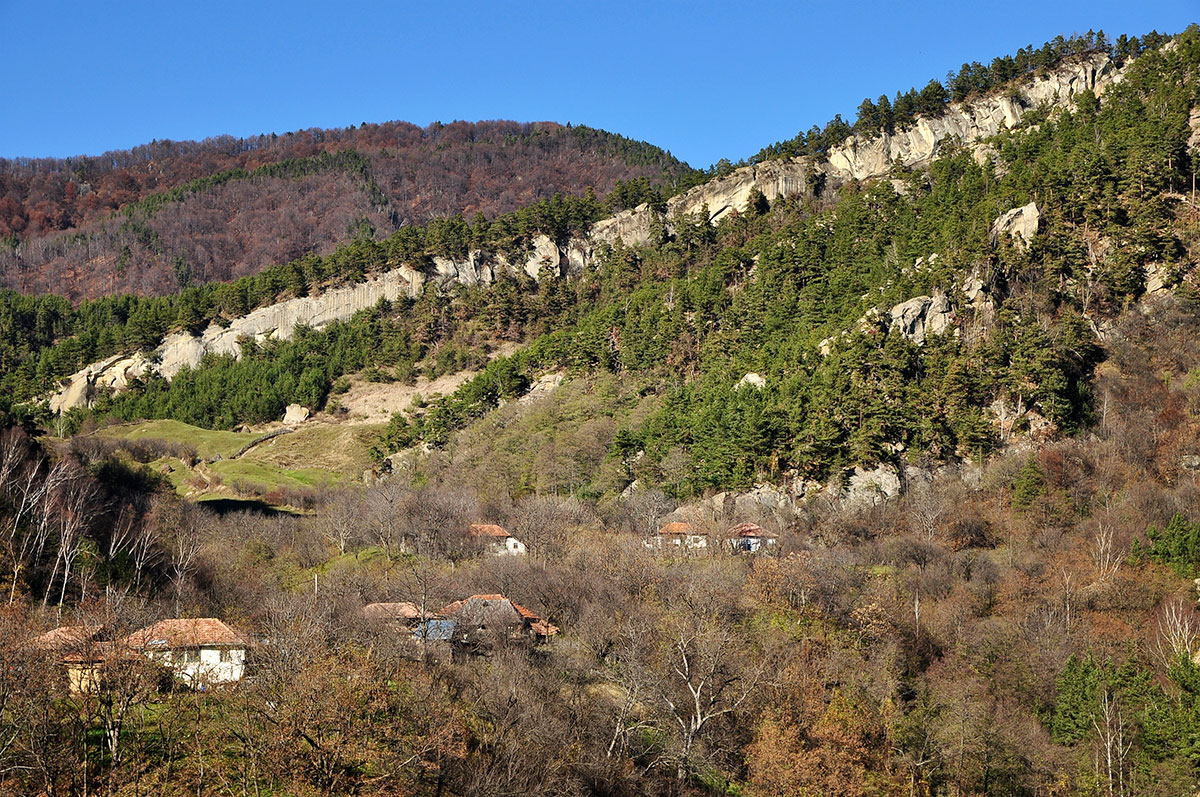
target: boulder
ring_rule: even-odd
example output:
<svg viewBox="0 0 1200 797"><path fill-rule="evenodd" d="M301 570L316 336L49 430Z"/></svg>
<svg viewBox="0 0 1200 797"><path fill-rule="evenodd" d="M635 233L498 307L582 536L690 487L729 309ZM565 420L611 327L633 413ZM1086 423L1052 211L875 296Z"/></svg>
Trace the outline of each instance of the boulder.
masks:
<svg viewBox="0 0 1200 797"><path fill-rule="evenodd" d="M929 335L942 334L953 325L953 314L948 298L940 293L933 296L924 296L916 297L893 307L889 312L890 326L912 341L919 345L923 344Z"/></svg>
<svg viewBox="0 0 1200 797"><path fill-rule="evenodd" d="M547 269L557 275L560 273L561 254L558 245L546 235L539 235L532 240L532 249L523 267L525 272L531 277L536 279L543 268Z"/></svg>
<svg viewBox="0 0 1200 797"><path fill-rule="evenodd" d="M286 408L282 423L290 425L302 423L306 421L310 418L311 413L309 409L299 404L289 404Z"/></svg>
<svg viewBox="0 0 1200 797"><path fill-rule="evenodd" d="M1027 246L1037 232L1040 222L1040 212L1035 202L1031 202L1024 206L1011 209L994 220L991 228L990 239L993 246L998 244L1002 236L1007 235L1020 247Z"/></svg>
<svg viewBox="0 0 1200 797"><path fill-rule="evenodd" d="M519 399L520 402L528 402L533 401L548 394L561 385L564 379L564 375L560 372L556 372L541 376L535 381L526 394Z"/></svg>
<svg viewBox="0 0 1200 797"><path fill-rule="evenodd" d="M857 465L851 473L841 494L842 501L853 506L872 506L900 495L902 491L902 481L895 467L887 464L881 464L872 469L866 469Z"/></svg>
<svg viewBox="0 0 1200 797"><path fill-rule="evenodd" d="M753 516L757 513L781 511L791 505L791 499L785 492L771 484L759 484L749 491L739 495L733 501L735 514L739 517Z"/></svg>
<svg viewBox="0 0 1200 797"><path fill-rule="evenodd" d="M751 372L744 375L735 385L735 389L739 389L748 386L761 390L766 387L766 379L759 374Z"/></svg>

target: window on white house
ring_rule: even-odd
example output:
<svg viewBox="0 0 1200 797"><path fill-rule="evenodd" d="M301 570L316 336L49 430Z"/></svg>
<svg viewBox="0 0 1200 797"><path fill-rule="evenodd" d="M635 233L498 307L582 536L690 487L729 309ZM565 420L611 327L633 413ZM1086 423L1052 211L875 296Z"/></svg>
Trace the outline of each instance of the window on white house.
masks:
<svg viewBox="0 0 1200 797"><path fill-rule="evenodd" d="M197 649L185 649L180 652L179 659L182 663L196 663L200 661L200 651Z"/></svg>
<svg viewBox="0 0 1200 797"><path fill-rule="evenodd" d="M220 661L224 663L229 663L232 659L231 652L228 648L224 648L220 650Z"/></svg>

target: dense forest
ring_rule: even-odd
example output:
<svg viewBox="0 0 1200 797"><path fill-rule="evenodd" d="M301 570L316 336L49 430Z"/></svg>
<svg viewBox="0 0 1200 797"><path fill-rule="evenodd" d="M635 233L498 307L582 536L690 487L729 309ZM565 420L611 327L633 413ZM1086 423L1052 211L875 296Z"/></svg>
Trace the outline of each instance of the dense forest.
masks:
<svg viewBox="0 0 1200 797"><path fill-rule="evenodd" d="M1200 103L1200 27L1170 39L1085 36L1026 51L994 74L1043 68L1085 50L1111 47L1130 63L1121 82L972 149L948 145L930 167L770 201L760 193L723 219L664 214L669 184L642 174L575 197L552 194L509 213L450 214L383 235L360 232L325 255L309 253L231 282L206 282L160 297L113 296L72 304L63 297L0 293L0 587L9 596L0 634L0 792L49 794L783 795L1183 795L1200 789L1200 422L1200 281L1192 112ZM538 233L563 242L603 214L644 202L656 213L657 236L644 246L607 245L579 276L501 277L492 285L436 287L285 341L245 341L241 357L212 357L168 381L151 376L60 420L51 436L31 399L90 358L154 346L165 331L224 322L256 306L477 247L520 253ZM90 433L109 422L166 417L214 430L276 419L289 402L325 410L332 425L349 376L404 383L470 369L479 373L450 395L416 400L381 432L369 484L310 491L289 510L181 500L160 463L195 461L197 449L160 439L117 440ZM190 689L121 640L161 617L220 617L250 638L250 674L234 687ZM455 606L503 596L519 623L435 638ZM920 297L945 299L949 324L918 339L893 323L890 309ZM901 494L855 501L842 488L853 469L878 465L905 475ZM528 548L522 556L495 556L468 529L498 523ZM746 521L776 542L755 555L736 553L725 538ZM994 221L1033 202L1041 219L1029 237L1005 234ZM661 523L687 518L710 545L663 545ZM377 601L406 602L412 624L377 623L363 607ZM88 631L51 647L40 634L63 624ZM964 95L1001 85L965 66ZM130 212L154 214L183 195L166 194ZM67 678L81 664L97 676L82 689ZM294 180L295 163L278 161L272 179ZM536 396L529 388L549 374L563 381ZM356 163L344 150L315 158ZM754 500L767 487L788 501Z"/></svg>
<svg viewBox="0 0 1200 797"><path fill-rule="evenodd" d="M400 227L457 214L493 218L559 194L582 196L588 188L605 195L621 181L650 180L668 190L699 180L697 172L654 146L583 126L497 122L434 124L427 128L396 122L338 130L311 130L246 139L216 138L198 142L156 142L126 151L68 159L0 159L0 284L27 293L62 293L73 299L121 293L160 295L212 280L229 280L313 254L327 254L343 241L386 236Z"/></svg>

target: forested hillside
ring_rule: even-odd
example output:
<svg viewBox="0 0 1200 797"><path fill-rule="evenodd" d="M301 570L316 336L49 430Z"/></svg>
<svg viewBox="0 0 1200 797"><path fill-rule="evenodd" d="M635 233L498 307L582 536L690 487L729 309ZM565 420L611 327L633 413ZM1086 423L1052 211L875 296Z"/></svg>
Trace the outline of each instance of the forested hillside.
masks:
<svg viewBox="0 0 1200 797"><path fill-rule="evenodd" d="M667 213L666 188L641 175L577 197L555 195L498 216L441 217L288 261L230 282L206 282L163 297L115 296L73 305L62 297L0 293L0 580L11 605L0 626L0 792L60 794L756 795L1188 795L1200 788L1200 348L1200 210L1194 184L1200 149L1200 27L1169 37L1074 38L955 74L953 96L1006 90L1003 80L1105 52L1124 61L1120 79L1029 112L994 139L940 142L928 167L894 169L874 180L815 181L775 200L755 191L732 213ZM150 372L58 418L41 401L60 379L94 358L152 349L166 332L225 326L249 310L401 268L430 271L484 252L524 259L534 239L590 247L573 268L512 269L475 282L429 279L418 292L287 338L241 339L241 355L208 356L168 378ZM181 501L176 485L267 440L318 429L373 438L375 466L357 483L259 491L259 500ZM161 618L221 618L243 632L250 665L237 685L182 679L180 659L132 647L129 634ZM339 403L353 385L399 383L460 374L452 394L418 396L384 428L358 425ZM597 218L645 202L652 235L644 244L588 237ZM822 159L820 133L763 154ZM291 402L318 413L294 434L277 421ZM860 133L888 131L869 113ZM319 441L295 458L321 458Z"/></svg>
<svg viewBox="0 0 1200 797"><path fill-rule="evenodd" d="M338 130L310 130L246 139L221 137L198 142L156 142L129 150L67 159L0 159L0 284L25 292L64 294L73 299L129 292L145 295L172 293L193 284L254 274L267 266L330 251L340 242L384 236L403 226L458 214L493 218L560 193L582 196L589 187L604 196L620 182L648 178L669 187L691 179L694 171L655 146L585 127L505 122L435 124L427 128L393 122Z"/></svg>

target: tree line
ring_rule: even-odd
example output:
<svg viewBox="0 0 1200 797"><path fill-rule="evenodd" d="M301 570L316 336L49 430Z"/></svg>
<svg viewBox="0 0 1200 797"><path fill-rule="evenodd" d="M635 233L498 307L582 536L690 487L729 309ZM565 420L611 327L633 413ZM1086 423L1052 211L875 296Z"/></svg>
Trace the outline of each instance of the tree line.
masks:
<svg viewBox="0 0 1200 797"><path fill-rule="evenodd" d="M822 156L854 133L871 140L883 132L889 134L910 127L918 117L936 118L942 114L950 102L963 102L975 95L985 94L1040 70L1053 69L1072 57L1092 53L1106 53L1119 63L1135 58L1143 52L1158 49L1172 37L1153 31L1141 37L1122 35L1111 42L1104 32L1089 31L1082 35L1058 36L1039 47L1031 45L1019 49L1015 55L998 56L987 66L978 62L964 63L959 70L949 71L944 82L932 78L921 90L911 88L906 92L897 91L892 100L885 94L875 99L865 98L859 106L854 122L844 121L839 113L824 126L815 126L791 139L773 144L760 151L751 161L802 156Z"/></svg>

